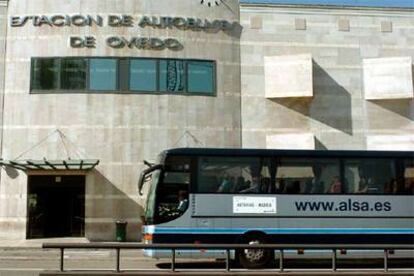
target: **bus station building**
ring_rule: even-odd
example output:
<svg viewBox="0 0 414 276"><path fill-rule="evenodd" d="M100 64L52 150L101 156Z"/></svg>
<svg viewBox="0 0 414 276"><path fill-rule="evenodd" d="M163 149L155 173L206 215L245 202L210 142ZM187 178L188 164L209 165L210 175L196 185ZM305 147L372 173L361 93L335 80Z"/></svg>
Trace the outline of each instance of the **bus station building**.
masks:
<svg viewBox="0 0 414 276"><path fill-rule="evenodd" d="M184 0L67 0L2 0L0 4L0 143L1 160L0 183L0 240L7 239L19 240L54 237L84 237L92 241L110 241L115 239L115 220L128 221L127 240L136 241L141 239L141 226L145 197L139 196L137 185L140 171L146 168L142 160L154 161L159 153L165 149L183 147L255 148L337 150L414 150L414 93L413 70L414 48L414 8L333 6L257 3L234 0L216 1Z"/></svg>

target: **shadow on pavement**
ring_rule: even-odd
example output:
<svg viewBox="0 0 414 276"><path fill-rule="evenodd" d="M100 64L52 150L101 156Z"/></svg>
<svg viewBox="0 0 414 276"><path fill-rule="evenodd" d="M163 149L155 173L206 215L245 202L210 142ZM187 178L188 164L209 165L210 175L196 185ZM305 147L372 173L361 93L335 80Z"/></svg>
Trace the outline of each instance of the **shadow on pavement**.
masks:
<svg viewBox="0 0 414 276"><path fill-rule="evenodd" d="M328 269L332 268L332 263L330 259L322 260L308 259L304 260L292 259L284 260L284 269ZM384 264L383 259L360 260L342 259L344 260L338 259L336 263L338 269L384 269ZM213 261L177 261L175 265L176 269L225 269L225 260ZM388 262L388 268L392 269L395 268L409 268L414 269L414 259L390 259ZM161 269L171 269L171 262L166 263L159 263L155 265ZM235 262L232 262L230 268L237 269L243 268ZM279 263L276 259L274 265L270 268L279 269Z"/></svg>

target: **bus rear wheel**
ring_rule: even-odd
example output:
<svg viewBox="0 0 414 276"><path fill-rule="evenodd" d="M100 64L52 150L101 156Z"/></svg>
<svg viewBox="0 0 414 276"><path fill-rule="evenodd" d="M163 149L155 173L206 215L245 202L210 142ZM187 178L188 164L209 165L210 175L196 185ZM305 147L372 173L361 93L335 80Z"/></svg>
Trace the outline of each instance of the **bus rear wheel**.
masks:
<svg viewBox="0 0 414 276"><path fill-rule="evenodd" d="M274 258L274 251L269 249L242 249L238 251L238 258L241 265L245 268L251 269L254 268L264 268L270 266ZM250 237L246 239L244 243L253 245L264 244L266 243L265 238L261 237Z"/></svg>

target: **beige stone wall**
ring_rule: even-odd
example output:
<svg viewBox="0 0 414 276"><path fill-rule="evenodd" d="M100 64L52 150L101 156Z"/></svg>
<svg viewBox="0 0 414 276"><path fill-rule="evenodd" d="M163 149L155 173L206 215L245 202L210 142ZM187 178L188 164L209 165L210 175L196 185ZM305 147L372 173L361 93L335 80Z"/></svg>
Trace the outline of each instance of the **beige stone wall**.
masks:
<svg viewBox="0 0 414 276"><path fill-rule="evenodd" d="M412 98L385 100L365 100L364 95L363 59L404 57L414 59L414 23L411 10L369 9L242 5L239 16L238 0L228 0L226 5L207 7L194 0L114 0L77 0L73 1L31 0L10 0L8 16L23 15L80 14L100 15L105 19L109 14L140 16L177 16L207 19L223 19L241 22L241 43L238 34L196 32L187 30L128 27L123 28L105 27L35 27L29 24L22 27L8 27L5 79L4 98L2 155L4 159L37 159L96 158L101 161L97 168L86 175L86 237L92 240L114 240L114 220L125 218L128 222L128 240L137 240L140 236L140 216L143 210L143 199L137 194L137 182L143 159L153 160L161 150L173 147L203 147L290 148L295 145L299 148L338 149L413 149L414 105ZM30 94L30 58L47 56L158 57L216 60L217 64L217 95L213 97L170 95L70 94ZM0 194L0 237L24 239L26 230L27 174L7 168L1 171ZM298 56L311 55L312 65L300 70L293 68L291 72L307 72L312 78L302 78L303 83L293 86L298 97L279 97L283 92L283 81L288 86L295 74L279 79L277 97L266 87L265 60L279 60L275 56ZM136 36L171 37L180 41L184 48L179 51L162 50L113 49L106 46L104 40L111 35L130 37ZM98 42L96 49L76 49L69 47L68 40L71 35L94 36ZM3 51L0 40L0 64ZM276 70L270 70L269 79ZM2 78L0 65L0 91Z"/></svg>
<svg viewBox="0 0 414 276"><path fill-rule="evenodd" d="M101 160L96 170L88 174L86 180L86 236L92 240L114 240L114 221L119 218L128 220L128 240L139 240L143 200L138 196L137 182L143 159L153 160L160 151L173 147L240 147L240 100L239 37L220 32L216 33L199 32L187 30L128 27L72 27L35 27L28 23L23 27L9 27L8 32L5 94L3 159L38 159L95 158ZM46 56L159 57L215 60L217 64L217 95L213 97L204 96L92 94L30 94L30 58ZM25 15L80 14L101 15L104 19L111 14L120 15L124 14L139 18L144 15L151 16L177 16L207 19L224 19L232 22L239 20L238 1L227 1L230 6L207 7L194 0L159 0L155 1L133 0L79 0L71 1L29 0L10 0L8 16ZM27 180L25 173L21 172L11 176L3 170L0 189L1 202L0 207L0 236L12 236L25 239ZM184 48L179 51L163 50L115 49L105 46L105 38L114 35L129 37L146 36L178 39ZM98 42L96 49L76 49L69 47L68 40L71 35L95 36Z"/></svg>
<svg viewBox="0 0 414 276"><path fill-rule="evenodd" d="M395 150L414 149L413 139L403 138L414 132L414 104L412 98L388 100L364 100L363 59L401 57L414 58L414 24L412 10L380 9L335 8L300 6L265 5L241 5L241 23L244 27L241 40L242 104L242 147L266 148L269 137L291 137L302 133L315 135L315 149L391 149L388 142L386 146L374 145L383 134L386 140L393 136L396 142ZM313 61L313 98L293 97L266 99L266 94L265 57L302 55L311 53ZM396 77L384 75L389 79L406 81L408 77ZM298 139L298 149L305 145L299 144L307 139ZM288 71L285 86L289 86L290 76ZM280 141L276 144L285 145L284 141ZM406 83L394 85L398 88ZM287 141L290 146L294 141Z"/></svg>
<svg viewBox="0 0 414 276"><path fill-rule="evenodd" d="M7 1L0 1L0 107L0 124L2 124L3 118L3 112L4 90L5 63L6 57L6 46L7 24ZM11 224L15 224L16 225L20 223L18 219L11 220L3 218L0 214L0 225L5 225L6 227ZM4 187L0 183L0 202L5 202L7 199L12 201L17 199L15 198L10 198L4 194ZM3 137L2 133L4 128L0 128L0 144L2 144ZM0 171L0 179L5 172L6 171ZM2 148L0 148L0 153L2 153Z"/></svg>

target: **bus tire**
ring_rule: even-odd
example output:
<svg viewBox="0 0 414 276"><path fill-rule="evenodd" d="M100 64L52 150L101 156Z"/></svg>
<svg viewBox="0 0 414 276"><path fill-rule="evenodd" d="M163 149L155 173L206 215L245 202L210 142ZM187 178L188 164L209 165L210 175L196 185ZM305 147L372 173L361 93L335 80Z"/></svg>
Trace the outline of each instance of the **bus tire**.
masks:
<svg viewBox="0 0 414 276"><path fill-rule="evenodd" d="M264 268L269 267L272 263L274 259L274 250L268 249L241 249L237 251L238 261L244 268L249 269ZM263 244L267 243L266 238L264 234L254 234L243 237L242 243L251 244Z"/></svg>

